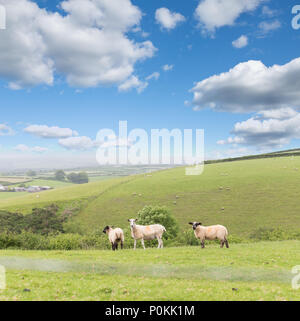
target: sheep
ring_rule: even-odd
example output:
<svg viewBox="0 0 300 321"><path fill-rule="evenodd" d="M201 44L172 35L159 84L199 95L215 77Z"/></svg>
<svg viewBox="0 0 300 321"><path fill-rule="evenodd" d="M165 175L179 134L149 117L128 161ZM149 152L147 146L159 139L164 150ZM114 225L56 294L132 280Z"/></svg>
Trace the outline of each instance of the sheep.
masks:
<svg viewBox="0 0 300 321"><path fill-rule="evenodd" d="M165 227L159 224L144 226L140 225L136 225L137 219L127 219L130 223L131 233L132 238L134 238L134 250L136 250L136 244L137 240L141 240L142 245L145 251L144 239L145 240L154 240L156 237L158 241L158 248L163 248L163 242L162 237L164 232L166 232L166 231Z"/></svg>
<svg viewBox="0 0 300 321"><path fill-rule="evenodd" d="M103 233L107 234L110 242L112 246L112 249L113 251L118 250L118 243L121 242L121 249L123 249L124 241L124 233L122 229L118 228L113 229L112 227L108 226L106 226L103 231Z"/></svg>
<svg viewBox="0 0 300 321"><path fill-rule="evenodd" d="M210 226L206 227L202 226L202 223L194 222L190 222L189 224L193 226L194 233L196 238L201 240L201 244L202 248L205 248L205 240L214 240L219 239L221 242L221 248L223 248L225 243L227 248L229 248L228 239L227 241L228 233L228 232L225 226L219 225Z"/></svg>

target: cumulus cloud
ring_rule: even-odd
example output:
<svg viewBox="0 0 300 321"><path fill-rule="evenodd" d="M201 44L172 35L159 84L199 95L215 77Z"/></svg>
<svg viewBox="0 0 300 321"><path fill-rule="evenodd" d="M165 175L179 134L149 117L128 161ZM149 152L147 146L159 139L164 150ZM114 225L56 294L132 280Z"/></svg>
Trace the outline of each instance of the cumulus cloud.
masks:
<svg viewBox="0 0 300 321"><path fill-rule="evenodd" d="M53 85L55 74L64 75L69 85L77 87L93 87L101 85L118 85L132 76L136 62L152 57L156 49L150 41L139 42L129 39L128 32L139 25L142 17L141 11L128 0L67 0L60 3L60 8L63 12L52 12L40 8L35 2L28 0L0 0L0 4L5 6L7 13L7 29L1 34L0 53L0 77L8 81L10 89L16 89L43 84Z"/></svg>
<svg viewBox="0 0 300 321"><path fill-rule="evenodd" d="M14 150L21 152L30 152L39 153L43 153L49 150L48 149L48 148L37 146L33 147L29 147L29 146L22 144L17 145L14 149Z"/></svg>
<svg viewBox="0 0 300 321"><path fill-rule="evenodd" d="M258 147L269 148L281 147L287 144L289 144L292 139L300 139L300 114L289 108L284 109L264 111L259 112L257 116L251 118L245 121L236 123L232 132L236 136L231 137L224 141L219 141L218 145L233 144L237 144L250 145Z"/></svg>
<svg viewBox="0 0 300 321"><path fill-rule="evenodd" d="M127 139L119 138L115 136L107 137L109 138L105 141L100 141L94 140L89 137L85 136L80 136L82 137L71 137L59 140L59 144L63 147L69 150L89 150L95 148L102 147L100 148L119 147L131 147L133 142Z"/></svg>
<svg viewBox="0 0 300 321"><path fill-rule="evenodd" d="M138 93L140 93L146 89L148 85L148 83L140 80L135 76L131 76L131 77L121 84L118 88L120 92L125 92L129 91L134 88L136 89Z"/></svg>
<svg viewBox="0 0 300 321"><path fill-rule="evenodd" d="M244 13L253 11L265 0L201 0L195 12L195 16L204 31L213 34L216 30L216 29L221 27L234 25L239 16Z"/></svg>
<svg viewBox="0 0 300 321"><path fill-rule="evenodd" d="M243 35L237 39L236 40L232 42L233 47L234 47L239 49L247 46L248 44L248 37L244 35Z"/></svg>
<svg viewBox="0 0 300 321"><path fill-rule="evenodd" d="M262 110L272 110L290 107L300 109L300 76L300 57L284 65L275 65L271 67L267 67L260 61L250 61L239 64L227 72L217 75L215 75L197 83L195 87L191 90L194 94L194 98L193 102L196 110L208 108L218 111L241 113L245 113L258 112Z"/></svg>
<svg viewBox="0 0 300 321"><path fill-rule="evenodd" d="M73 136L78 136L77 132L69 128L61 128L56 126L50 127L46 125L30 125L24 129L25 132L42 138L65 138Z"/></svg>
<svg viewBox="0 0 300 321"><path fill-rule="evenodd" d="M169 30L173 29L179 24L177 23L183 22L185 21L185 17L179 13L173 12L172 12L167 8L159 8L161 9L157 9L155 15L156 22L163 28Z"/></svg>
<svg viewBox="0 0 300 321"><path fill-rule="evenodd" d="M280 28L281 28L281 22L279 20L275 20L273 21L264 21L259 24L259 36L265 36L271 32L276 30Z"/></svg>
<svg viewBox="0 0 300 321"><path fill-rule="evenodd" d="M58 141L61 146L67 149L74 150L87 150L96 147L96 143L90 138L85 136L80 136L82 137L70 137L62 139L58 139L60 140Z"/></svg>
<svg viewBox="0 0 300 321"><path fill-rule="evenodd" d="M13 129L5 124L0 124L0 136L10 136L14 135L14 133Z"/></svg>
<svg viewBox="0 0 300 321"><path fill-rule="evenodd" d="M165 71L169 71L173 70L174 66L175 65L169 65L167 64L165 65L161 68Z"/></svg>
<svg viewBox="0 0 300 321"><path fill-rule="evenodd" d="M160 76L160 73L159 72L155 72L153 73L147 77L146 76L146 80L152 80L153 79L158 80Z"/></svg>

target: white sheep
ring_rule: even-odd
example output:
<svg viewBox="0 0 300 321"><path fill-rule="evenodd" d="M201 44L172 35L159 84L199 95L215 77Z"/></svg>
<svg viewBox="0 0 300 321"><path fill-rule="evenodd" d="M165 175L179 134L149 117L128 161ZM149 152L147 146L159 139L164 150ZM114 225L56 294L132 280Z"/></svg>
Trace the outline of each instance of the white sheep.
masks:
<svg viewBox="0 0 300 321"><path fill-rule="evenodd" d="M124 241L124 233L122 229L118 228L113 229L112 227L108 226L106 226L103 231L103 233L107 234L110 242L112 246L112 249L113 251L118 250L118 243L121 242L121 249L123 249Z"/></svg>
<svg viewBox="0 0 300 321"><path fill-rule="evenodd" d="M227 241L228 235L228 233L227 228L221 225L207 226L209 227L202 226L202 223L194 222L190 222L189 224L193 226L194 233L196 238L201 240L201 244L202 248L205 248L205 240L214 240L219 239L221 242L221 248L223 248L225 243L227 248L229 248L228 239Z"/></svg>
<svg viewBox="0 0 300 321"><path fill-rule="evenodd" d="M158 241L158 248L163 248L163 242L162 237L164 232L166 232L166 231L165 227L159 224L144 226L140 225L136 225L136 223L137 219L127 219L130 223L131 233L132 238L134 238L134 251L136 248L136 244L137 240L141 240L142 245L145 251L144 239L145 240L153 240L156 238Z"/></svg>

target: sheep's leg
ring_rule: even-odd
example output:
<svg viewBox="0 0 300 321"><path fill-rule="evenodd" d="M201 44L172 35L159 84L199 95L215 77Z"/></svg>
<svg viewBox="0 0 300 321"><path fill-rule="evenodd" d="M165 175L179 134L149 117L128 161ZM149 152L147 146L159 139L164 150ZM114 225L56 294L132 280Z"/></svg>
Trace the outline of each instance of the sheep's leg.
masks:
<svg viewBox="0 0 300 321"><path fill-rule="evenodd" d="M117 242L115 246L116 250L118 250L118 244Z"/></svg>
<svg viewBox="0 0 300 321"><path fill-rule="evenodd" d="M135 238L134 243L134 250L136 250L136 244L137 242Z"/></svg>
<svg viewBox="0 0 300 321"><path fill-rule="evenodd" d="M159 237L157 235L158 245L158 249L162 248L161 247L161 241Z"/></svg>
<svg viewBox="0 0 300 321"><path fill-rule="evenodd" d="M141 239L142 247L143 245L144 251L146 249L144 243L144 239Z"/></svg>
<svg viewBox="0 0 300 321"><path fill-rule="evenodd" d="M227 239L225 240L226 248L229 248L229 244Z"/></svg>
<svg viewBox="0 0 300 321"><path fill-rule="evenodd" d="M163 241L164 240L160 239L160 247L162 250L163 246Z"/></svg>
<svg viewBox="0 0 300 321"><path fill-rule="evenodd" d="M122 241L121 244L121 248L122 250L124 246L122 245L124 245Z"/></svg>
<svg viewBox="0 0 300 321"><path fill-rule="evenodd" d="M203 250L205 247L205 242L204 239L201 243L201 246Z"/></svg>
<svg viewBox="0 0 300 321"><path fill-rule="evenodd" d="M115 251L115 245L116 244L112 243L112 250Z"/></svg>
<svg viewBox="0 0 300 321"><path fill-rule="evenodd" d="M221 240L221 248L225 247L224 246L225 241Z"/></svg>

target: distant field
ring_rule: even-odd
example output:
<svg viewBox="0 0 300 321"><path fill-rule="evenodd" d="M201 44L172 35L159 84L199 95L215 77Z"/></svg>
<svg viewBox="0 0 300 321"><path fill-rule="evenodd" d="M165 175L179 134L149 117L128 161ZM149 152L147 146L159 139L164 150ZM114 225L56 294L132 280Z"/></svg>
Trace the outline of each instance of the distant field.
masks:
<svg viewBox="0 0 300 321"><path fill-rule="evenodd" d="M53 180L35 179L33 179L33 180L25 184L25 186L33 186L31 185L38 186L47 186L51 187L56 188L66 187L74 185L73 183L59 181Z"/></svg>
<svg viewBox="0 0 300 321"><path fill-rule="evenodd" d="M300 188L300 157L282 157L221 163L206 165L203 175L197 176L186 176L184 167L160 171L147 175L143 174L100 181L87 184L64 187L54 190L40 193L40 199L33 195L27 195L14 199L0 200L0 209L4 209L28 213L34 207L55 203L63 207L74 201L79 202L86 200L79 214L73 218L73 224L81 227L82 231L91 232L99 226L112 225L117 225L121 227L128 227L127 219L136 216L138 211L146 205L166 205L175 216L182 230L189 228L187 223L192 220L201 221L204 225L217 224L223 224L227 226L231 234L248 237L259 228L279 228L288 231L300 230L300 204L299 200Z"/></svg>
<svg viewBox="0 0 300 321"><path fill-rule="evenodd" d="M31 178L25 177L10 177L0 176L0 181L1 183L14 184L23 183L28 181L32 179Z"/></svg>
<svg viewBox="0 0 300 321"><path fill-rule="evenodd" d="M102 194L103 192L108 190L121 182L125 182L130 179L125 177L126 178L108 180L79 185L75 184L62 188L52 190L48 191L44 191L39 193L40 198L37 198L35 193L31 194L27 193L26 195L12 199L0 200L0 209L5 209L14 212L16 211L26 213L24 214L31 212L32 208L38 207L42 207L50 204L55 203L62 206L66 205L66 206L74 201L79 202L77 201L92 199Z"/></svg>
<svg viewBox="0 0 300 321"><path fill-rule="evenodd" d="M300 300L300 290L292 290L291 281L294 276L291 272L292 268L300 263L299 241L288 241L284 242L268 242L232 245L229 249L221 249L214 245L209 245L204 251L197 247L193 247L138 250L127 250L115 252L109 251L72 251L68 252L58 251L49 252L33 251L0 251L0 263L7 268L7 289L0 291L0 300L121 300L158 300L169 301L178 300L182 301L189 300L195 301L208 300L249 300L253 301L262 300L269 301ZM31 291L24 293L24 288Z"/></svg>

